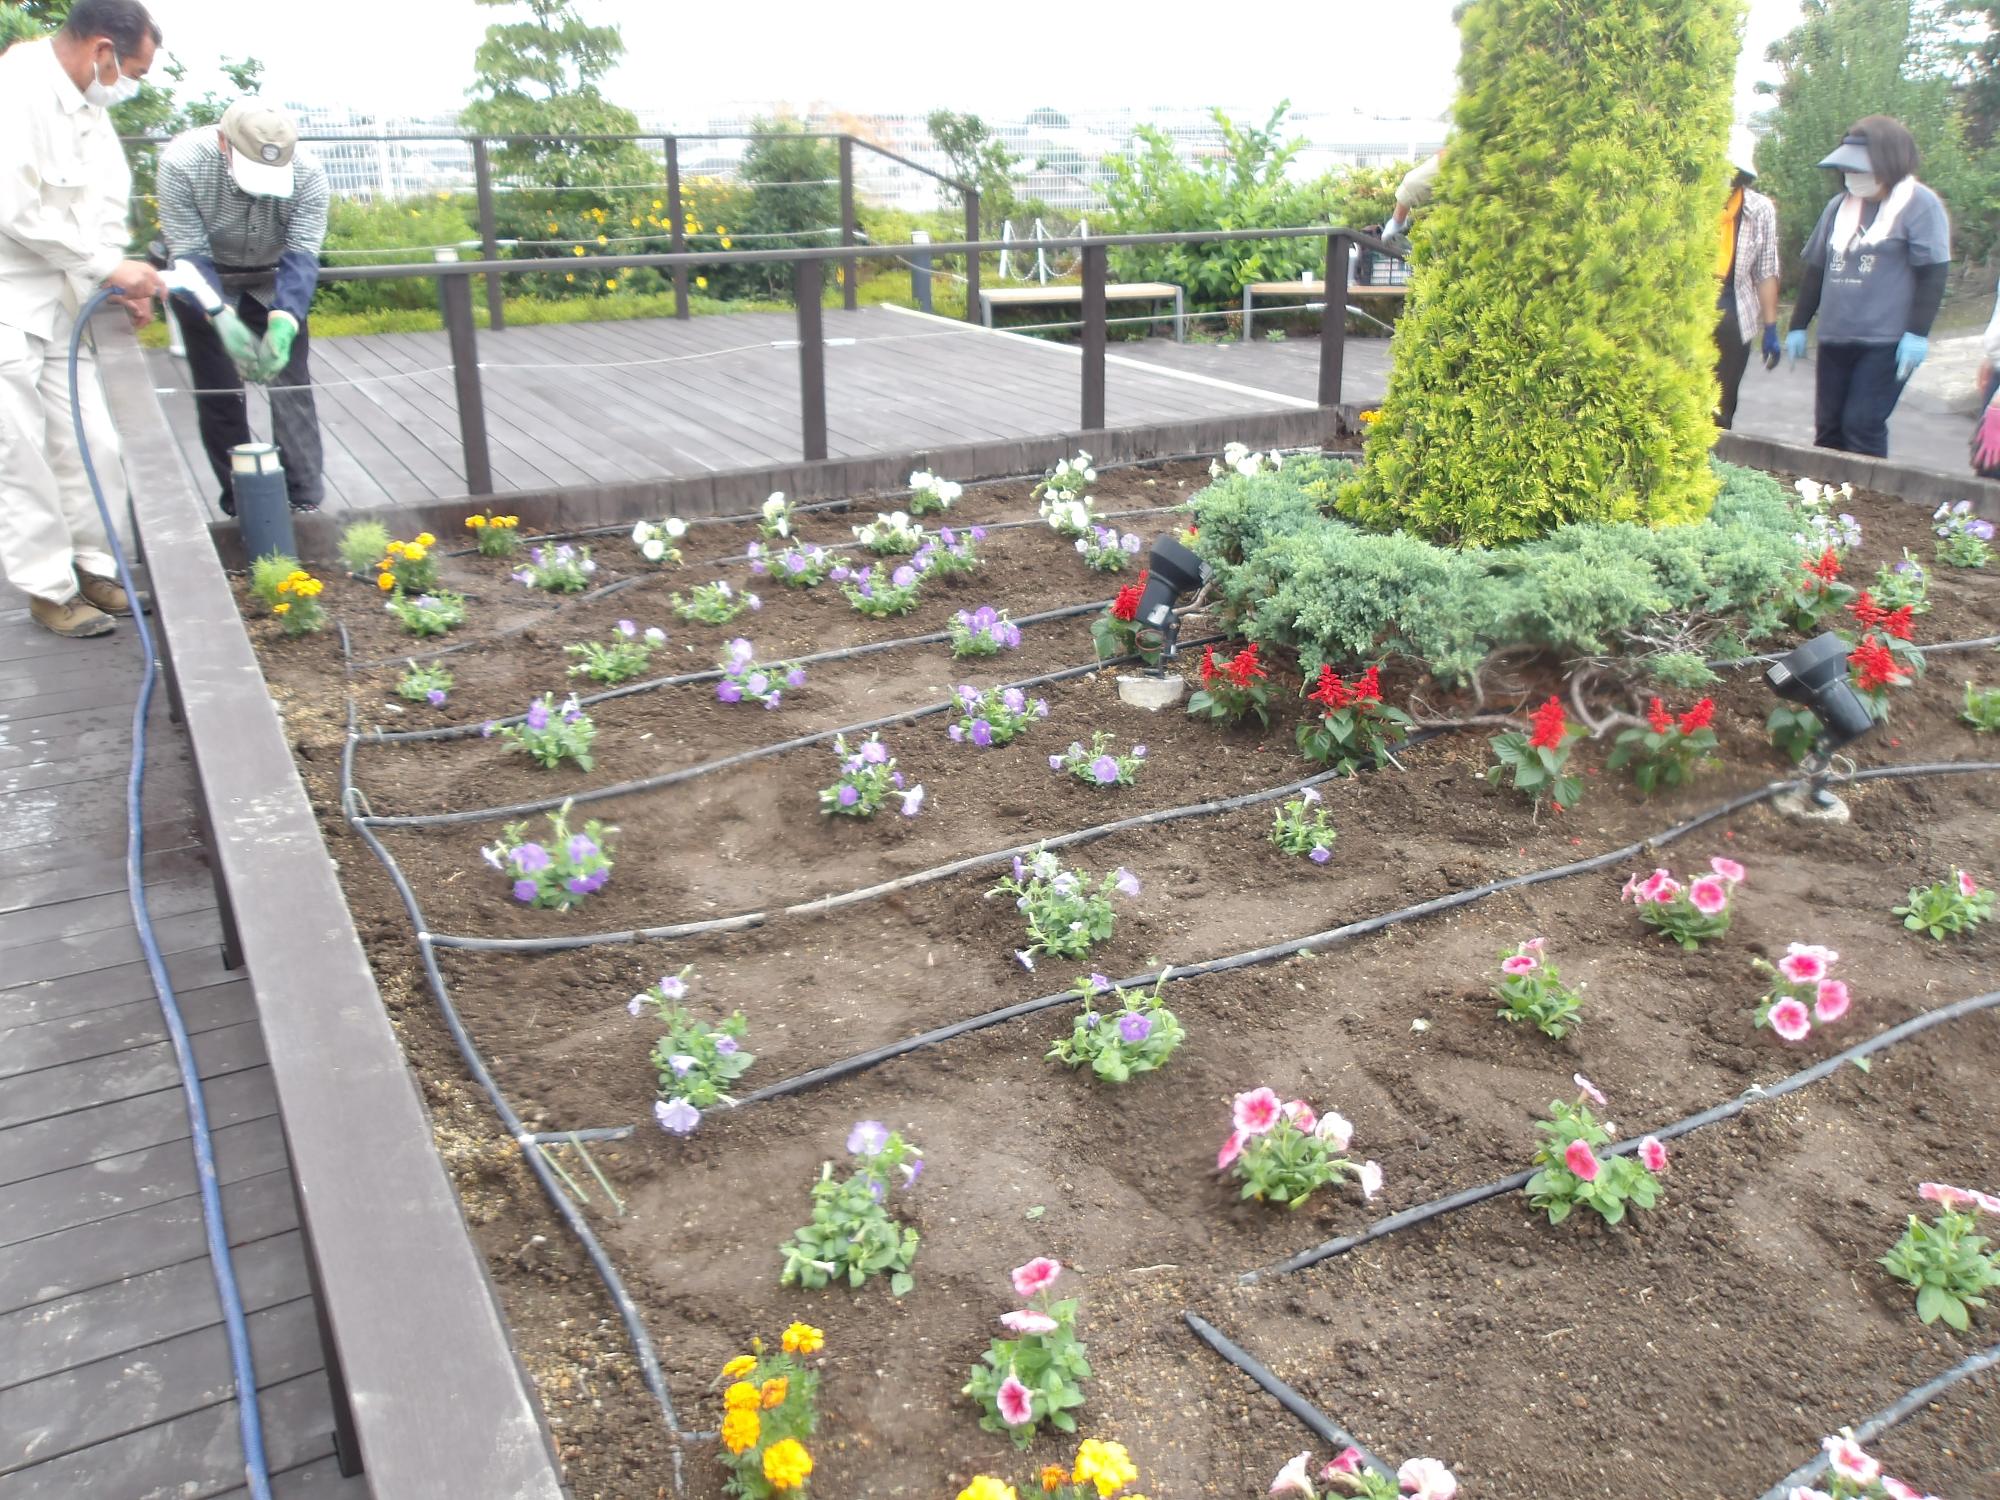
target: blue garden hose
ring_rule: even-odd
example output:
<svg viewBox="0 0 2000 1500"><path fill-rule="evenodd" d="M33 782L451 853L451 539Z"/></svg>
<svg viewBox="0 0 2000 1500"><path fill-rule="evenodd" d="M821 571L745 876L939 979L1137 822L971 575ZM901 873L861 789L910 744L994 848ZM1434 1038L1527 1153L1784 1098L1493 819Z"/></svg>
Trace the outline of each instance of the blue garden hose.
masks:
<svg viewBox="0 0 2000 1500"><path fill-rule="evenodd" d="M113 294L99 288L78 312L71 336L68 365L74 429L81 459L105 528L121 585L131 600L144 666L132 721L132 754L126 794L127 819L126 870L133 918L171 1040L186 1099L210 1261L226 1327L236 1391L247 1488L255 1500L270 1500L271 1495L250 1339L228 1238L204 1093L192 1047L152 922L144 885L143 789L148 711L159 674L154 642L128 561L90 453L80 401L79 350L88 320Z"/></svg>

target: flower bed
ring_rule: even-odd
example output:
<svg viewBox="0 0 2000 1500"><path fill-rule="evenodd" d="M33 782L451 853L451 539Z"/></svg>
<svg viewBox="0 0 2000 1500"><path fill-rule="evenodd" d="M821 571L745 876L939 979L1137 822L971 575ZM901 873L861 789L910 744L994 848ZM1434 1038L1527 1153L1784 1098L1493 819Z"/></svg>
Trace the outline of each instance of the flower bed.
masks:
<svg viewBox="0 0 2000 1500"><path fill-rule="evenodd" d="M1390 1212L1527 1167L1537 1120L1580 1070L1605 1090L1622 1134L1660 1126L1934 1006L1995 986L1996 925L1940 941L1906 930L1890 908L1958 867L2000 878L2000 779L1976 776L1855 786L1851 825L1805 827L1754 807L1630 865L1523 890L1284 962L1165 984L1184 1040L1159 1069L1116 1084L1046 1056L1085 1007L1073 999L796 1095L706 1112L685 1136L658 1128L660 1021L631 998L692 966L684 1007L712 1026L741 1009L755 1065L725 1086L734 1095L1100 973L1115 980L1250 949L1628 843L1787 772L1763 727L1773 700L1751 671L1711 687L1717 763L1642 800L1606 737L1573 743L1581 801L1541 812L1498 775L1483 732L1430 738L1381 771L1316 787L1337 838L1324 862L1286 854L1269 837L1282 798L1113 834L1060 852L1093 892L1115 870L1111 932L1075 961L1033 954L998 862L813 913L783 909L1115 820L1286 786L1318 772L1297 751L1304 682L1292 660L1265 651L1270 728L1124 708L1108 671L1028 688L1050 708L1004 747L953 739L961 683L984 689L1089 662L1094 612L1022 627L1020 649L954 660L946 633L957 613L987 605L1014 618L1109 598L1117 586L1042 523L1026 483L968 489L947 519L990 528L974 572L925 582L914 614L868 621L837 590L763 587L760 609L714 625L672 618L668 597L718 577L754 589L747 565L707 566L756 538L754 525L697 527L678 543L690 562L657 575L618 539L594 541L600 579L645 581L552 608L487 558L450 559L442 582L471 605L446 708L396 698L407 639L360 583L332 582L323 603L352 629L362 727L476 726L463 737L360 745L355 770L373 815L414 818L580 796L567 826L601 819L612 873L566 911L530 908L478 856L519 814L375 830L414 886L433 934L504 941L765 915L741 929L539 953L440 947L440 971L500 1085L535 1129L640 1128L592 1150L623 1211L591 1186L588 1214L646 1315L684 1427L715 1429L723 1413L711 1376L754 1335L800 1319L826 1331L811 1481L820 1494L955 1494L978 1474L1020 1476L1075 1455L1075 1438L1043 1437L1022 1462L961 1389L995 1337L1007 1269L1054 1256L1090 1357L1077 1433L1124 1443L1149 1495L1256 1494L1301 1445L1295 1427L1178 1328L1191 1305L1272 1361L1391 1462L1434 1454L1473 1496L1757 1492L1851 1421L1952 1361L1878 1267L1921 1177L2000 1187L1971 1130L1923 1119L1919 1064L1890 1056L1719 1133L1675 1144L1656 1206L1614 1229L1548 1224L1518 1195L1243 1296L1235 1278ZM607 1307L492 1124L461 1105L463 1076L425 1002L401 905L372 859L337 827L344 704L327 686L335 642L289 639L257 627L374 958L453 1145L462 1185L580 1490L650 1496L668 1480L660 1429ZM938 633L941 639L804 667L777 709L719 701L709 680L588 703L595 767L545 770L476 725L569 690L567 645L615 637L622 619L667 630L645 676L712 670L739 637L778 667L834 648ZM806 1221L823 1162L845 1175L856 1121L878 1121L922 1149L919 1180L887 1179L886 1217L918 1235L910 1290L779 1287L780 1248ZM1845 1208L1771 1214L1781 1245L1815 1245L1814 1277L1877 1309L1840 1357L1864 1360L1840 1382L1815 1384L1773 1329L1797 1301L1747 1272L1775 1253L1735 1216L1752 1147L1772 1162L1759 1207L1805 1195L1817 1139L1868 1143ZM1379 1197L1343 1172L1287 1211L1215 1172L1234 1099L1264 1085L1352 1123L1341 1157L1381 1166ZM1659 1418L1644 1376L1672 1391L1676 1419L1604 1474L1554 1467L1555 1446L1502 1387L1514 1327L1565 1370L1607 1449ZM1991 656L1940 656L1853 754L1864 764L1994 758L1992 741L1959 722L1963 677L1992 681ZM1618 899L1628 877L1707 870L1713 856L1743 865L1726 932L1685 953ZM1839 950L1849 1009L1793 1045L1752 1020L1770 985L1751 965L1801 942ZM873 817L817 815L835 765L831 731L881 719L880 737L921 806L890 794ZM1534 937L1582 1005L1562 1039L1495 1018L1501 958ZM2000 633L2000 588L1990 574L1936 569L1918 642ZM1993 1107L1991 1023L1961 1022L1908 1054L1949 1059L1969 1107ZM1926 513L1861 496L1860 574L1928 541ZM1206 477L1190 467L1099 476L1098 515L1184 498ZM1768 1386L1784 1407L1736 1420L1700 1478L1644 1464L1697 1436L1707 1411L1762 1412ZM1050 758L1101 733L1138 767L1123 786L1051 769ZM1379 682L1387 702L1441 718L1471 709L1392 661ZM1585 1359L1540 1336L1577 1319L1569 1281L1616 1307ZM595 790L818 734L824 741L594 801ZM793 519L803 541L833 547L876 508ZM1522 731L1555 675L1529 663L1517 682ZM689 1446L689 1493L720 1493L711 1449ZM1389 1313L1403 1279L1426 1285L1421 1317ZM1951 1482L1913 1454L1901 1471L1943 1495ZM1151 538L1181 523L1165 514L1118 522ZM1869 1224L1827 1249L1825 1218Z"/></svg>

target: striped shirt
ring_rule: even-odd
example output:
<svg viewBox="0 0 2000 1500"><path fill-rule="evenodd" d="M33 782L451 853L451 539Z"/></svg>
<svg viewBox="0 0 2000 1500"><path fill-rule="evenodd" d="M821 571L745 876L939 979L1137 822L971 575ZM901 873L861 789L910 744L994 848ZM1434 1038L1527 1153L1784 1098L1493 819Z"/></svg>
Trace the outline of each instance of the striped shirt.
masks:
<svg viewBox="0 0 2000 1500"><path fill-rule="evenodd" d="M1746 344L1755 339L1763 324L1762 304L1758 289L1762 282L1777 278L1780 272L1776 210L1771 198L1746 187L1738 220L1733 288L1740 333Z"/></svg>
<svg viewBox="0 0 2000 1500"><path fill-rule="evenodd" d="M227 269L274 269L283 253L296 250L318 259L326 233L329 195L326 171L301 150L295 153L295 188L289 199L249 194L238 187L230 173L215 126L203 126L183 132L164 147L157 166L158 215L171 257L202 256Z"/></svg>

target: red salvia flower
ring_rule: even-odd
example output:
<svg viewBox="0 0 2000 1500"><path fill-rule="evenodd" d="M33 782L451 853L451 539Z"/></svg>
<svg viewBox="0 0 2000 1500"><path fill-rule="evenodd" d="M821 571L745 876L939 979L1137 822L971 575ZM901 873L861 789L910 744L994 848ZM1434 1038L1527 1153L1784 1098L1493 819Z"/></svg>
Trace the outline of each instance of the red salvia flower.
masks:
<svg viewBox="0 0 2000 1500"><path fill-rule="evenodd" d="M1204 687L1209 686L1218 673L1214 658L1214 649L1212 644L1205 647L1200 667L1200 677Z"/></svg>
<svg viewBox="0 0 2000 1500"><path fill-rule="evenodd" d="M1715 706L1712 699L1705 697L1679 717L1679 728L1682 734L1687 735L1712 726Z"/></svg>
<svg viewBox="0 0 2000 1500"><path fill-rule="evenodd" d="M1347 707L1352 700L1348 689L1331 667L1322 665L1315 692L1310 695L1309 700L1322 706L1324 710L1331 712Z"/></svg>
<svg viewBox="0 0 2000 1500"><path fill-rule="evenodd" d="M1352 698L1357 702L1380 702L1381 696L1378 666L1371 666L1356 680L1351 689Z"/></svg>
<svg viewBox="0 0 2000 1500"><path fill-rule="evenodd" d="M1115 597L1110 610L1113 619L1129 623L1135 621L1137 610L1147 579L1147 570L1142 570L1136 581L1121 588Z"/></svg>
<svg viewBox="0 0 2000 1500"><path fill-rule="evenodd" d="M1880 628L1888 635L1898 640L1909 641L1913 640L1913 606L1905 605L1883 616L1880 621Z"/></svg>
<svg viewBox="0 0 2000 1500"><path fill-rule="evenodd" d="M1253 680L1264 678L1267 674L1257 661L1257 645L1251 644L1237 653L1227 664L1227 672L1232 685L1245 689Z"/></svg>
<svg viewBox="0 0 2000 1500"><path fill-rule="evenodd" d="M1840 572L1839 559L1831 546L1825 548L1817 562L1809 561L1803 564L1805 570L1823 584L1829 584L1838 579Z"/></svg>
<svg viewBox="0 0 2000 1500"><path fill-rule="evenodd" d="M1564 741L1567 728L1565 711L1559 699L1553 695L1534 713L1529 743L1532 748L1560 748Z"/></svg>
<svg viewBox="0 0 2000 1500"><path fill-rule="evenodd" d="M1848 657L1850 666L1856 675L1858 685L1863 691L1872 692L1901 683L1908 676L1898 664L1889 648L1878 638L1869 636Z"/></svg>
<svg viewBox="0 0 2000 1500"><path fill-rule="evenodd" d="M1647 716L1650 727L1655 733L1664 734L1672 727L1673 720L1659 697L1655 696L1650 701Z"/></svg>
<svg viewBox="0 0 2000 1500"><path fill-rule="evenodd" d="M1864 591L1848 606L1849 610L1864 629L1873 629L1880 625L1887 616L1887 611L1874 601L1870 592Z"/></svg>

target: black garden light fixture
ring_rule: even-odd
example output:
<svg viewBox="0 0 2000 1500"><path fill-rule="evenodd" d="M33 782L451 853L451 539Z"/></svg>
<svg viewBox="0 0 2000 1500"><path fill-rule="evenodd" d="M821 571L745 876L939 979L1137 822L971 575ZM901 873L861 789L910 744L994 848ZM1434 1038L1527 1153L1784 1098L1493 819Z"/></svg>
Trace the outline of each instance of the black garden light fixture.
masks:
<svg viewBox="0 0 2000 1500"><path fill-rule="evenodd" d="M1830 631L1811 639L1772 664L1764 674L1767 685L1780 697L1809 708L1821 723L1821 730L1803 764L1810 777L1806 794L1791 793L1776 799L1780 809L1797 816L1842 821L1847 815L1846 805L1825 787L1833 753L1861 737L1874 727L1874 716L1849 681L1849 642Z"/></svg>
<svg viewBox="0 0 2000 1500"><path fill-rule="evenodd" d="M1198 555L1167 533L1157 538L1149 554L1147 579L1136 610L1137 642L1140 651L1148 655L1158 653L1162 662L1172 658L1177 648L1178 622L1173 611L1176 601L1185 593L1196 588L1209 577L1209 569Z"/></svg>

